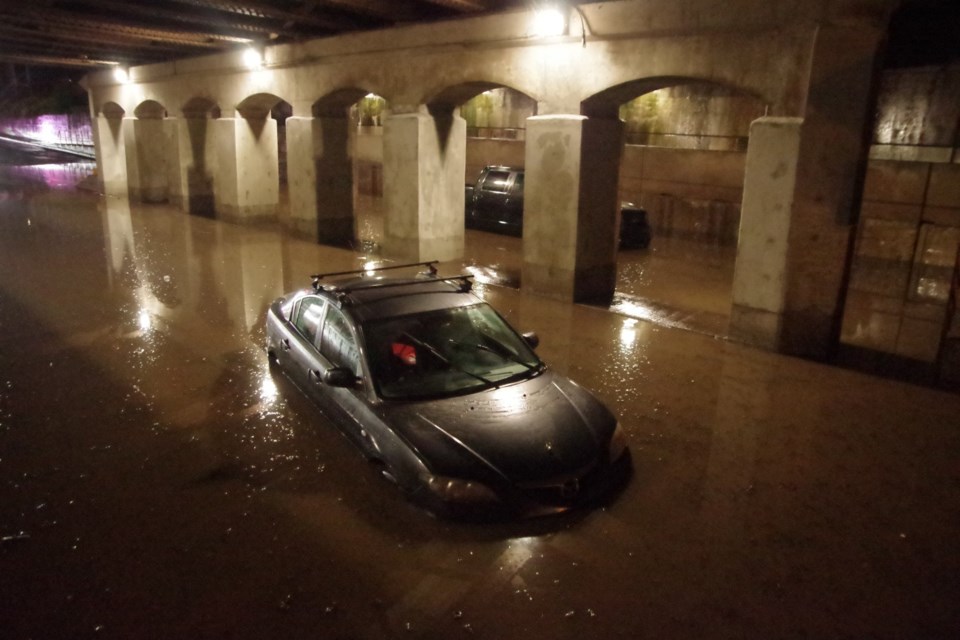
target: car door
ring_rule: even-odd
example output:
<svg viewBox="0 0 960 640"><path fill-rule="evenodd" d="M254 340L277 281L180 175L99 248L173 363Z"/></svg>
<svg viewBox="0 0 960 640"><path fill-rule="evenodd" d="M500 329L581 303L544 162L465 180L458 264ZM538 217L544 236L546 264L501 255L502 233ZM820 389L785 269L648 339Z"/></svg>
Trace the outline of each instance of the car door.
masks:
<svg viewBox="0 0 960 640"><path fill-rule="evenodd" d="M319 356L316 346L327 304L320 296L305 296L296 305L291 315L291 323L294 329L289 337L281 341L281 348L278 358L294 382L304 389L309 391L309 371L317 369L320 365Z"/></svg>
<svg viewBox="0 0 960 640"><path fill-rule="evenodd" d="M518 235L522 235L524 196L524 171L519 171L513 173L508 195L504 202L504 218L506 225L511 233Z"/></svg>
<svg viewBox="0 0 960 640"><path fill-rule="evenodd" d="M318 341L319 354L322 367L315 373L311 373L310 383L317 389L318 399L327 413L340 424L341 428L363 448L372 447L372 436L380 431L379 421L369 405L367 384L361 359L358 338L350 320L340 309L330 304L324 317ZM358 379L357 385L352 387L339 387L327 385L321 381L323 373L334 366L350 370Z"/></svg>
<svg viewBox="0 0 960 640"><path fill-rule="evenodd" d="M503 223L505 203L508 197L511 173L507 170L489 169L478 183L478 188L475 194L475 204L476 218L486 226L495 228Z"/></svg>

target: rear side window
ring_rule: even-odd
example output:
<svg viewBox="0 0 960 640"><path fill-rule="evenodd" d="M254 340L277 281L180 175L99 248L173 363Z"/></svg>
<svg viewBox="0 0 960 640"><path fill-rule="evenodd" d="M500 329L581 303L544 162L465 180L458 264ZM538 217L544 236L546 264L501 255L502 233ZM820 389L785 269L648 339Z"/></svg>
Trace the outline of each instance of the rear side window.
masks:
<svg viewBox="0 0 960 640"><path fill-rule="evenodd" d="M324 301L315 297L306 297L300 303L295 313L293 324L305 339L313 345L316 341L320 320L323 314L324 305Z"/></svg>
<svg viewBox="0 0 960 640"><path fill-rule="evenodd" d="M522 196L524 189L524 173L521 172L516 174L514 179L513 192L516 196Z"/></svg>
<svg viewBox="0 0 960 640"><path fill-rule="evenodd" d="M506 192L510 174L510 173L506 171L489 171L481 186L481 190L485 191Z"/></svg>

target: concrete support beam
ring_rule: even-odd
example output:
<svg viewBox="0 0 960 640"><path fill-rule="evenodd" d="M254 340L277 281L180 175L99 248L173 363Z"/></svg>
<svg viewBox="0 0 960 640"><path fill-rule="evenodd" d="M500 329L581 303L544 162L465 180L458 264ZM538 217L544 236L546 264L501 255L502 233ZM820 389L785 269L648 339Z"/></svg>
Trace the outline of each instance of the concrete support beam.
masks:
<svg viewBox="0 0 960 640"><path fill-rule="evenodd" d="M191 214L206 217L214 217L214 177L216 173L217 159L213 142L213 120L206 117L186 117L176 120L168 153L171 158L168 164L168 171L177 175L169 181L177 186L171 193L171 200L184 211Z"/></svg>
<svg viewBox="0 0 960 640"><path fill-rule="evenodd" d="M186 181L185 168L181 146L180 131L182 119L176 118L164 118L163 127L166 181L167 185L167 197L169 202L179 208L184 208L186 189Z"/></svg>
<svg viewBox="0 0 960 640"><path fill-rule="evenodd" d="M166 139L164 129L164 120L157 118L136 118L133 122L135 137L137 166L139 181L134 199L146 202L164 202L168 199L167 190L166 148Z"/></svg>
<svg viewBox="0 0 960 640"><path fill-rule="evenodd" d="M818 31L813 52L799 154L788 254L787 290L781 352L819 359L830 359L838 344L848 275L848 260L853 248L851 242L859 210L869 151L870 128L874 115L876 87L880 80L876 56L885 33L883 25L854 24L821 25Z"/></svg>
<svg viewBox="0 0 960 640"><path fill-rule="evenodd" d="M867 131L872 118L874 91L878 76L875 57L884 34L881 27L854 23L819 26L810 62L809 85L797 142L794 133L783 133L767 144L783 146L783 156L767 158L772 164L749 160L755 143L751 136L745 179L743 214L755 219L766 200L790 207L779 328L774 330L774 317L762 317L772 299L766 296L781 288L772 281L761 285L766 290L761 303L756 294L744 294L748 261L737 265L740 300L735 299L731 331L742 338L790 354L819 359L830 359L838 345L848 273L847 268L853 230L859 208L869 148ZM789 188L787 179L772 180L772 174L779 171L795 173L792 198L781 190ZM742 260L755 261L757 252L755 247L747 249ZM778 236L774 255L783 250ZM748 242L758 240L747 233ZM757 185L748 193L747 184ZM767 230L777 226L772 221Z"/></svg>
<svg viewBox="0 0 960 640"><path fill-rule="evenodd" d="M315 118L295 116L287 119L288 186L290 195L291 215L290 224L295 234L326 244L348 247L354 239L353 182L352 161L349 154L349 123L345 114L341 117L327 116Z"/></svg>
<svg viewBox="0 0 960 640"><path fill-rule="evenodd" d="M466 149L466 124L461 117L450 112L432 114L421 108L418 112L387 116L384 123L383 150L385 211L383 249L386 256L406 260L452 260L462 258L464 250L464 184Z"/></svg>
<svg viewBox="0 0 960 640"><path fill-rule="evenodd" d="M527 120L525 162L524 241L522 287L527 291L554 298L579 302L606 303L612 299L616 278L616 250L619 209L618 194L619 167L623 144L623 124L617 119L591 119L581 116L533 116Z"/></svg>
<svg viewBox="0 0 960 640"><path fill-rule="evenodd" d="M99 115L93 121L98 170L102 180L104 193L109 196L121 196L126 198L128 194L126 151L123 133L123 118L109 118Z"/></svg>
<svg viewBox="0 0 960 640"><path fill-rule="evenodd" d="M751 124L742 203L739 240L732 295L732 307L729 334L733 339L772 350L778 349L782 338L783 316L785 308L788 260L788 240L793 209L802 120L797 118L762 118Z"/></svg>
<svg viewBox="0 0 960 640"><path fill-rule="evenodd" d="M138 131L136 126L137 118L133 117L124 117L121 130L123 138L126 177L128 189L127 195L131 200L135 202L140 200L141 193L140 188L140 175L139 158L137 136Z"/></svg>
<svg viewBox="0 0 960 640"><path fill-rule="evenodd" d="M276 220L279 200L279 180L277 122L271 117L246 119L239 118L220 118L213 121L215 147L218 158L214 183L214 198L216 214L219 219L240 223L270 222Z"/></svg>

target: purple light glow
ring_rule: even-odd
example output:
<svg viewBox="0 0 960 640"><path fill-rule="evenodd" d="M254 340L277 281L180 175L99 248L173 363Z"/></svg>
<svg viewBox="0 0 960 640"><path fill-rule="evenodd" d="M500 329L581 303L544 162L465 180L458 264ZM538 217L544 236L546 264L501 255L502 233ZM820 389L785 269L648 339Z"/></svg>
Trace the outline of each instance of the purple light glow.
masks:
<svg viewBox="0 0 960 640"><path fill-rule="evenodd" d="M94 173L96 166L95 162L78 162L72 163L28 165L0 166L0 190L3 190L3 185L8 182L28 188L56 190L73 189L83 180Z"/></svg>
<svg viewBox="0 0 960 640"><path fill-rule="evenodd" d="M7 119L0 119L0 132L10 136L34 141L44 144L93 145L92 130L89 117L85 115L43 115L35 118Z"/></svg>

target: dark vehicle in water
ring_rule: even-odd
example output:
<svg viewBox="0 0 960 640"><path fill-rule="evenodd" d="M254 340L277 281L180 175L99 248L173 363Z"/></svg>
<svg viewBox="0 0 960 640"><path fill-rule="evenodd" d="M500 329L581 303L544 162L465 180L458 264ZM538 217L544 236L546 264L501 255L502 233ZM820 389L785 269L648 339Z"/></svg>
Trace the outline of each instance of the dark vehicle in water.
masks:
<svg viewBox="0 0 960 640"><path fill-rule="evenodd" d="M533 351L539 341L534 334L518 334L494 309L471 292L470 276L440 277L433 262L313 276L315 286L278 298L268 310L266 350L271 361L300 386L381 471L413 499L434 513L450 515L539 515L591 504L609 495L629 474L630 457L624 432L614 415L589 392L548 367ZM384 275L388 269L427 270L406 276Z"/></svg>
<svg viewBox="0 0 960 640"><path fill-rule="evenodd" d="M476 182L465 186L465 225L470 228L521 237L523 228L524 184L524 170L520 168L490 165L484 168ZM648 248L651 234L646 211L632 203L622 202L619 235L619 248L624 249Z"/></svg>

